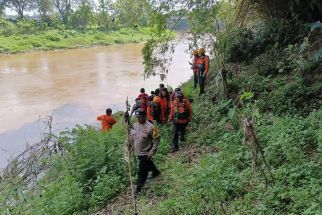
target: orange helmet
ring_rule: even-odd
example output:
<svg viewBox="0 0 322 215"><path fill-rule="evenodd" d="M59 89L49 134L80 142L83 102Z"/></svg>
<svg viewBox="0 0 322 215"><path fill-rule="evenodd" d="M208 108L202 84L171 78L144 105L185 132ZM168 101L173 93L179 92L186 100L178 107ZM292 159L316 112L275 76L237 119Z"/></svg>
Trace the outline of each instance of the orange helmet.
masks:
<svg viewBox="0 0 322 215"><path fill-rule="evenodd" d="M156 103L161 103L161 99L157 96L156 95L153 99L153 102Z"/></svg>

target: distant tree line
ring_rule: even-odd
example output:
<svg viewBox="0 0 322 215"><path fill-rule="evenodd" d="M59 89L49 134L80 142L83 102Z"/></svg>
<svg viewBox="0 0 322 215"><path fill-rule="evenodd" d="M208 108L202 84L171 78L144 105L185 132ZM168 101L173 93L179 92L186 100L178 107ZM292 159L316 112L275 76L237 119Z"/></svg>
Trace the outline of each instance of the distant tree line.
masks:
<svg viewBox="0 0 322 215"><path fill-rule="evenodd" d="M5 13L5 9L9 9L17 14L17 20L35 19L42 24L50 26L54 23L60 22L62 24L67 27L77 29L84 29L95 26L105 30L109 30L118 27L135 27L148 25L150 16L153 10L148 0L119 0L115 1L111 0L100 0L96 2L93 0L0 0L0 17L4 17Z"/></svg>

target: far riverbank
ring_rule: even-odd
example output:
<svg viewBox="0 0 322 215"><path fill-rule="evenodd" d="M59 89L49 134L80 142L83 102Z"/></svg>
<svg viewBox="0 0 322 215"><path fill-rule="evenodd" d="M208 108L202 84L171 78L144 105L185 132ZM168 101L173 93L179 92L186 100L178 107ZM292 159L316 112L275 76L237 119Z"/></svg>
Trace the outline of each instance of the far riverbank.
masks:
<svg viewBox="0 0 322 215"><path fill-rule="evenodd" d="M145 41L150 38L150 28L141 28L136 30L127 28L122 28L117 31L110 31L106 32L97 30L79 31L65 29L61 30L57 29L28 34L11 35L11 36L0 35L0 54L13 54L30 52L39 51L44 51L62 49L87 48L87 47L104 46L115 44L120 44L137 43Z"/></svg>

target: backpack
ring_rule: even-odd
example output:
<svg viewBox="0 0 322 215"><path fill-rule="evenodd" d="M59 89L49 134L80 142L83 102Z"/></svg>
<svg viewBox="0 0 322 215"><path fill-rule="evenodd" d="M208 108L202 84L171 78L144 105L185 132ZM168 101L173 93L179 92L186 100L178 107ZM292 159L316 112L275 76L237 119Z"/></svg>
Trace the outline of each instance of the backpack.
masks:
<svg viewBox="0 0 322 215"><path fill-rule="evenodd" d="M198 66L199 72L203 72L202 73L204 72L206 68L205 61L206 58L210 58L207 56L208 55L199 57L199 61Z"/></svg>
<svg viewBox="0 0 322 215"><path fill-rule="evenodd" d="M155 119L156 118L160 117L161 113L161 104L159 103L151 102L152 111L152 115Z"/></svg>
<svg viewBox="0 0 322 215"><path fill-rule="evenodd" d="M200 69L199 68L197 63L198 59L194 58L193 61L191 68L191 69L196 70Z"/></svg>
<svg viewBox="0 0 322 215"><path fill-rule="evenodd" d="M175 116L174 116L176 120L188 119L189 117L190 112L189 111L186 107L187 101L185 98L182 102L181 102L177 100L175 110Z"/></svg>

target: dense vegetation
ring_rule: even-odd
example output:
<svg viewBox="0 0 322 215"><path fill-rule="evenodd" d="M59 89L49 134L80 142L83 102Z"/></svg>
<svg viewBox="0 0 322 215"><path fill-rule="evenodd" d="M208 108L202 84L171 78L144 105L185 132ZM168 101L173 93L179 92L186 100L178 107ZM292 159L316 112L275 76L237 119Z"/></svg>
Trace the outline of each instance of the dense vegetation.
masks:
<svg viewBox="0 0 322 215"><path fill-rule="evenodd" d="M86 214L86 211L91 210L101 206L109 199L115 196L127 185L126 164L123 158L123 142L125 133L120 123L113 128L113 132L107 134L103 134L91 127L77 127L69 131L63 132L59 137L59 141L68 153L62 156L58 154L50 161L50 169L46 173L38 182L36 186L26 193L24 191L24 181L20 178L6 178L1 182L0 209L0 214L30 214L34 215L39 214Z"/></svg>
<svg viewBox="0 0 322 215"><path fill-rule="evenodd" d="M307 8L311 5L321 7L318 1L306 1L308 5L298 4L291 0L286 2L292 3L292 13L284 9L284 13L276 11L276 2L269 7L262 1L248 0L241 4L223 2L216 4L211 1L198 1L195 9L190 12L192 31L197 35L206 32L216 34L217 40L212 43L215 47L216 57L211 63L211 73L207 86L207 94L201 97L192 89L192 80L182 86L184 92L192 102L194 113L189 130L186 146L176 155L167 154L172 134L171 124L160 128L162 139L155 161L163 173L159 179L148 183L138 201L140 214L313 214L322 214L322 132L321 128L322 116L321 104L322 80L322 26L318 21L322 13L316 13L315 9L302 11L301 8ZM123 158L123 142L125 138L124 127L119 123L109 134L102 134L89 127L82 128L78 127L69 132L62 133L59 140L68 152L63 156L56 156L45 176L39 181L39 185L29 192L19 189L23 181L19 178L5 180L1 181L0 214L84 214L101 207L124 190L128 185L126 163ZM245 124L244 119L251 120L263 157L254 155L251 144L243 144ZM131 202L122 200L115 209L129 214L133 213ZM145 51L146 62L151 61L147 68L159 65L155 58L149 58L148 53L153 54L151 41ZM158 34L162 35L164 18L159 14L154 21L160 25ZM204 21L204 17L220 21L218 26ZM255 158L257 169L252 168ZM205 23L203 30L198 23ZM198 7L207 9L201 11ZM191 47L196 48L196 42Z"/></svg>

